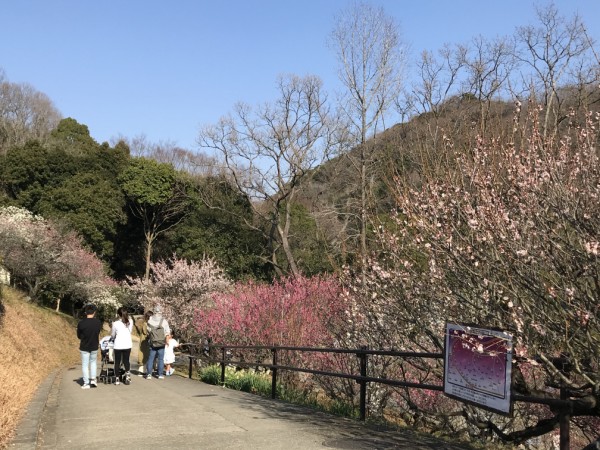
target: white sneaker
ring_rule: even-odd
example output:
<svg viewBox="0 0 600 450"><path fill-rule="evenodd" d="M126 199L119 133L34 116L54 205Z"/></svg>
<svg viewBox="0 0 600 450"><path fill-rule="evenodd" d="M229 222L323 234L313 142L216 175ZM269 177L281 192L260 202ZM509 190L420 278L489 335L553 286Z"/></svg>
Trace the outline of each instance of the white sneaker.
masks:
<svg viewBox="0 0 600 450"><path fill-rule="evenodd" d="M117 385L121 384L120 383L119 379L116 379L114 384Z"/></svg>
<svg viewBox="0 0 600 450"><path fill-rule="evenodd" d="M166 378L162 375L158 377L158 379L162 379Z"/></svg>
<svg viewBox="0 0 600 450"><path fill-rule="evenodd" d="M151 380L152 378L152 376L151 375L147 375L145 378L148 380Z"/></svg>
<svg viewBox="0 0 600 450"><path fill-rule="evenodd" d="M89 384L85 384L81 386L81 389L90 389L90 385Z"/></svg>
<svg viewBox="0 0 600 450"><path fill-rule="evenodd" d="M91 387L95 387L93 388L97 387L97 383L96 379L92 379L90 382Z"/></svg>

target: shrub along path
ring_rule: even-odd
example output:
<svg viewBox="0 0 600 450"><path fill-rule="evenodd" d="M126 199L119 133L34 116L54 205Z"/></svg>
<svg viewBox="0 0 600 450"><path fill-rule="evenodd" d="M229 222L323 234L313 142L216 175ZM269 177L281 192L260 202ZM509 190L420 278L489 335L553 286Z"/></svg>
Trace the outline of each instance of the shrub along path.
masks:
<svg viewBox="0 0 600 450"><path fill-rule="evenodd" d="M56 372L40 387L9 449L104 449L109 448L144 449L162 447L181 449L301 449L306 450L327 448L348 449L437 449L460 450L468 447L444 443L428 436L418 435L409 431L385 431L354 421L242 392L230 390L177 376L148 380L134 375L132 385L100 385L94 389L84 390L80 388L80 366L71 366Z"/></svg>

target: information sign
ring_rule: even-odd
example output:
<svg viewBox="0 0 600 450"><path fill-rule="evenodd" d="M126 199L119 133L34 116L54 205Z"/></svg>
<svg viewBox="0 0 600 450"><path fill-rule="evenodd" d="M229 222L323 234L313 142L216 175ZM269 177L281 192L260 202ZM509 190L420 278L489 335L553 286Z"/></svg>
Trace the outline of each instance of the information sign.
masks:
<svg viewBox="0 0 600 450"><path fill-rule="evenodd" d="M499 413L510 415L512 411L511 406L511 374L513 347L512 336L504 332L483 328L447 323L446 328L444 378L444 393L448 396Z"/></svg>

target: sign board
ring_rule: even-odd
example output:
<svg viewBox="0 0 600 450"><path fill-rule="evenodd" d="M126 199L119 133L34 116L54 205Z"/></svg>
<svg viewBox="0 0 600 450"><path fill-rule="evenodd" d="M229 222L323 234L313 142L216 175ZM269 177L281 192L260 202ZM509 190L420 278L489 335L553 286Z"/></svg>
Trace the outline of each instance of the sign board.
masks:
<svg viewBox="0 0 600 450"><path fill-rule="evenodd" d="M469 326L447 323L445 339L444 384L444 393L448 396L501 414L510 415L512 411L511 406L511 375L513 348L512 336L504 332Z"/></svg>

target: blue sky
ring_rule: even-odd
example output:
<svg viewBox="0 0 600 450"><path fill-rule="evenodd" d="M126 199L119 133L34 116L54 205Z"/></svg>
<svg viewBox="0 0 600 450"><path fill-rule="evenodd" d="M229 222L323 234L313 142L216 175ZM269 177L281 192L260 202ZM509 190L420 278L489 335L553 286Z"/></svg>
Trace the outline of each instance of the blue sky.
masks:
<svg viewBox="0 0 600 450"><path fill-rule="evenodd" d="M325 89L332 92L338 88L335 57L325 44L334 24L334 16L352 3L348 0L183 0L169 2L162 0L106 0L93 2L84 0L5 0L1 8L0 47L0 65L10 82L28 83L49 96L62 114L88 126L92 137L102 143L120 134L132 138L144 134L150 142L171 141L184 148L197 149L196 139L200 125L214 123L240 100L253 105L274 99L276 77L283 73L319 75L323 80ZM423 50L437 50L445 43L463 43L478 35L490 38L514 33L517 26L535 23L534 4L545 5L544 1L535 3L524 0L371 0L372 4L380 6L399 23L403 39L412 48L411 62ZM570 17L576 10L583 19L592 38L600 40L600 0L559 0L554 2L561 13Z"/></svg>

